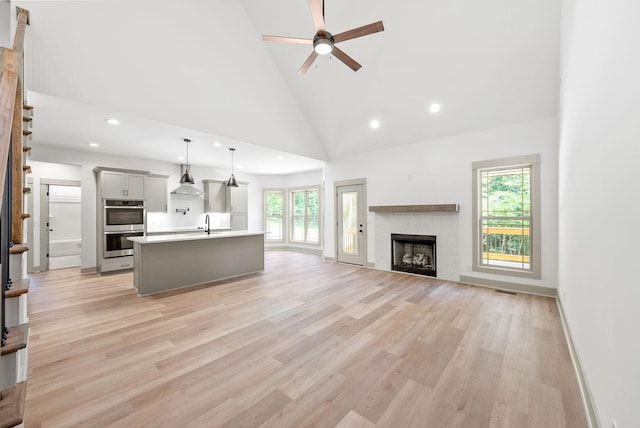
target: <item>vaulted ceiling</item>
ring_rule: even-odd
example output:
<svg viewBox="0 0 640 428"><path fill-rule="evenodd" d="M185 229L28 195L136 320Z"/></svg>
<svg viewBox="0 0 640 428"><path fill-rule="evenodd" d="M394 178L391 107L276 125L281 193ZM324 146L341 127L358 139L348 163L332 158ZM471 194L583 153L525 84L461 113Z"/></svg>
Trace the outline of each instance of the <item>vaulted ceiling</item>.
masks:
<svg viewBox="0 0 640 428"><path fill-rule="evenodd" d="M334 34L381 19L386 31L339 44L341 48L364 66L356 73L331 56L320 57L304 76L296 72L312 50L309 46L263 42L262 33L311 38L315 31L306 0L182 0L111 0L103 1L33 1L11 2L31 11L31 25L28 31L26 80L28 89L52 102L92 106L103 116L109 112L169 126L167 140L181 150L179 132L195 133L322 160L335 159L345 155L539 119L557 115L560 4L554 0L447 0L374 1L368 0L325 0L326 27ZM49 107L53 129L42 129L40 138L44 144L73 144L73 135L83 129L77 147L86 146L87 132L105 136L101 123L74 121L73 112ZM150 141L143 143L146 153L168 151ZM427 106L438 101L443 108L438 115L431 114ZM369 122L375 118L382 124L377 130L370 129Z"/></svg>

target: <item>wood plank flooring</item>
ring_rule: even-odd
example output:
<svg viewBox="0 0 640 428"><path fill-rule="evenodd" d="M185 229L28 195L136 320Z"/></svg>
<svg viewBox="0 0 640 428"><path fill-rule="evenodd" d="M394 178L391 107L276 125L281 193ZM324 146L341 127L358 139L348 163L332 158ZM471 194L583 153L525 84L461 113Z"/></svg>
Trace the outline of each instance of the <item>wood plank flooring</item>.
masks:
<svg viewBox="0 0 640 428"><path fill-rule="evenodd" d="M25 427L188 427L546 427L587 427L574 372L554 299L519 294L513 295L445 281L329 263L316 256L284 252L267 252L265 272L204 287L140 298L132 287L132 274L82 275L74 268L32 275L29 299L31 333Z"/></svg>

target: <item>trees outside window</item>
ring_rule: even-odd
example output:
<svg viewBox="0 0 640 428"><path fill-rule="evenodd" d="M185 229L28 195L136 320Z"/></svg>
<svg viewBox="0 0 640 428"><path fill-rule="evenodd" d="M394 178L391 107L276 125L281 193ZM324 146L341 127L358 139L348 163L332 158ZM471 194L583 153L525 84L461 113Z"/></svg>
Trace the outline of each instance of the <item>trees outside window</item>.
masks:
<svg viewBox="0 0 640 428"><path fill-rule="evenodd" d="M474 210L476 214L474 225L474 270L540 278L539 227L539 182L538 178L539 155L473 163L474 181Z"/></svg>
<svg viewBox="0 0 640 428"><path fill-rule="evenodd" d="M319 214L320 208L320 192L318 188L295 190L291 191L291 233L290 238L292 242L299 242L316 244L320 242L320 218Z"/></svg>
<svg viewBox="0 0 640 428"><path fill-rule="evenodd" d="M264 190L264 217L265 231L269 232L266 236L266 241L283 241L285 236L284 231L284 219L283 215L284 211L284 190Z"/></svg>

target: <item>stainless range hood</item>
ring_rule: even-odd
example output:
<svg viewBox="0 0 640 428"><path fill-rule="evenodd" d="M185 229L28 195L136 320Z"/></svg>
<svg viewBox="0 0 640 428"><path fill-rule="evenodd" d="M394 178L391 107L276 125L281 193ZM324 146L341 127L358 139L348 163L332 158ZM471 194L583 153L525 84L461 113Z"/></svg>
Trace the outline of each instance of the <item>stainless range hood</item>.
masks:
<svg viewBox="0 0 640 428"><path fill-rule="evenodd" d="M188 166L182 165L182 173L180 181L180 185L171 192L171 194L202 197L204 196L204 192L195 187L193 178L190 173Z"/></svg>
<svg viewBox="0 0 640 428"><path fill-rule="evenodd" d="M182 174L180 180L180 185L175 189L170 194L175 194L189 196L194 196L203 197L204 193L195 187L195 182L190 172L189 157L189 148L188 146L191 141L192 140L184 138L183 140L186 145L186 158L187 162L186 166L182 163L181 168Z"/></svg>

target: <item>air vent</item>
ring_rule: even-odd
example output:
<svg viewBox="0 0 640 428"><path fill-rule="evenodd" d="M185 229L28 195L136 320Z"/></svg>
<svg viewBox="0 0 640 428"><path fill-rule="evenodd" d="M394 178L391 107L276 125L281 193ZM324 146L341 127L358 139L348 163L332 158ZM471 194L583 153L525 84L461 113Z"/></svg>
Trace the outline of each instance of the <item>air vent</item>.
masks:
<svg viewBox="0 0 640 428"><path fill-rule="evenodd" d="M504 290L500 289L496 289L495 291L501 293L503 293L513 295L517 295L517 293L512 291Z"/></svg>

